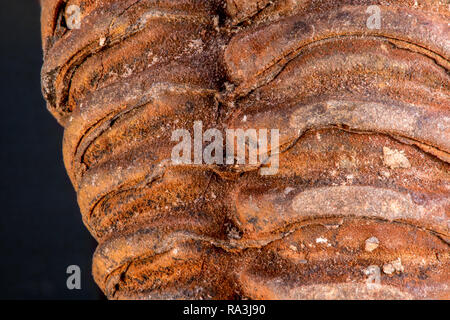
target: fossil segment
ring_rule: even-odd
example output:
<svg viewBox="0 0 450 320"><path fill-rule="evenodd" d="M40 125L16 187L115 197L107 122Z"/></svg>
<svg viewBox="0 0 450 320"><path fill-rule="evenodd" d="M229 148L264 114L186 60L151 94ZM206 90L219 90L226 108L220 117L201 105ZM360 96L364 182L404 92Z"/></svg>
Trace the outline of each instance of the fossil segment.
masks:
<svg viewBox="0 0 450 320"><path fill-rule="evenodd" d="M41 84L50 111L65 128L63 148L66 168L77 193L83 221L99 244L93 259L93 278L110 299L450 299L450 77L449 8L445 1L371 1L157 0L41 0L44 59ZM192 137L199 120L204 131L213 128L226 137L226 130L278 129L280 146L269 145L266 153L279 156L279 166L274 175L261 175L260 169L268 164L211 164L176 164L170 159L177 142L171 140L173 131L183 129ZM380 28L368 28L371 5L378 5L381 21ZM70 28L70 19L79 19L79 28ZM365 250L368 239L377 244ZM203 139L199 148L209 144Z"/></svg>

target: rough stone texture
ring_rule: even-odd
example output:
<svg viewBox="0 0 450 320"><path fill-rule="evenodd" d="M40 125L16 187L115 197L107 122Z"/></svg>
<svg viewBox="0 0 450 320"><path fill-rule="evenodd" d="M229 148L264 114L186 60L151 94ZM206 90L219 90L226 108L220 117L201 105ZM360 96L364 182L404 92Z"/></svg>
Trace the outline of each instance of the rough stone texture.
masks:
<svg viewBox="0 0 450 320"><path fill-rule="evenodd" d="M112 299L450 299L450 81L449 3L441 0L350 1L286 0L271 1L251 0L42 0L42 26L44 57L42 83L49 110L65 128L63 149L66 168L77 193L84 222L99 244L93 260L93 275L100 288ZM170 162L173 129L192 129L195 121L202 121L204 128L280 129L280 169L275 176L260 176L256 166L174 165ZM381 7L382 29L368 30L366 7L376 4ZM65 11L71 4L81 7L81 29L67 29ZM376 250L366 250L366 240L374 237L380 242Z"/></svg>

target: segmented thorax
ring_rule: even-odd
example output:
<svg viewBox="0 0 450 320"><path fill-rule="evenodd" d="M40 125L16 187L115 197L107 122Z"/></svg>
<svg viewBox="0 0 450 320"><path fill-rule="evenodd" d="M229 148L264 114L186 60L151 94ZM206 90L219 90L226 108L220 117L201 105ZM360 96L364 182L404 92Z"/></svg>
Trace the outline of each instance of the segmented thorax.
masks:
<svg viewBox="0 0 450 320"><path fill-rule="evenodd" d="M77 192L84 223L99 243L92 266L95 280L109 298L213 298L292 299L331 298L393 298L397 299L450 298L450 217L450 61L449 5L445 1L427 0L365 1L269 0L42 0L44 63L42 74L43 91L50 111L65 128L64 159L70 177ZM177 142L173 132L183 132L193 144L188 161L179 164L172 159ZM244 158L229 157L228 131L247 132ZM212 141L207 132L216 137L215 161L205 160ZM250 161L253 150L257 162Z"/></svg>

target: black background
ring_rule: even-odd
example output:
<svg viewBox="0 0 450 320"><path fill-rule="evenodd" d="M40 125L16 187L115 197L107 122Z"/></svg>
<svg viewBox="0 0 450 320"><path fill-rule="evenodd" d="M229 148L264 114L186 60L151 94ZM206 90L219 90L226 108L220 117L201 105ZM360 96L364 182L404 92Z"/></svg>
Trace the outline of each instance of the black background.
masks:
<svg viewBox="0 0 450 320"><path fill-rule="evenodd" d="M1 110L0 120L1 140L0 231L0 299L95 299L104 298L91 277L91 260L96 244L82 223L75 193L65 171L62 156L62 144L63 130L46 109L40 86L40 70L42 63L42 52L40 36L40 9L38 0L1 0L0 9L1 57L0 61L1 81L0 86L1 94L0 98ZM82 271L82 290L68 290L66 284L66 268L70 265L79 265Z"/></svg>

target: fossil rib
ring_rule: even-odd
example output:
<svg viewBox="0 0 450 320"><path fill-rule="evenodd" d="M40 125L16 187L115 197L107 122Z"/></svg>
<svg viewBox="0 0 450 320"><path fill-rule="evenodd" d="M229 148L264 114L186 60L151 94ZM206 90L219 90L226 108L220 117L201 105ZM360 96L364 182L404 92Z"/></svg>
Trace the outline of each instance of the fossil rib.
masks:
<svg viewBox="0 0 450 320"><path fill-rule="evenodd" d="M442 0L379 0L305 1L226 0L41 0L44 56L42 87L50 111L65 128L63 147L65 165L78 196L83 221L99 244L93 259L93 278L110 299L121 299L450 299L450 55L449 6ZM174 164L170 157L176 144L171 133L182 128L195 137L195 123L201 121L204 130L213 128L224 136L228 130L279 129L279 148L265 150L280 157L276 175L259 175L259 164ZM381 23L379 28L368 27L368 6L379 6ZM79 28L70 28L70 19L78 19ZM77 9L80 16L72 16L68 8Z"/></svg>

